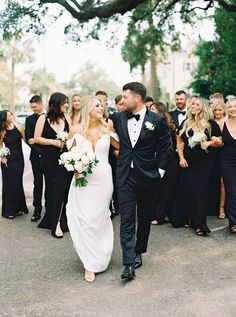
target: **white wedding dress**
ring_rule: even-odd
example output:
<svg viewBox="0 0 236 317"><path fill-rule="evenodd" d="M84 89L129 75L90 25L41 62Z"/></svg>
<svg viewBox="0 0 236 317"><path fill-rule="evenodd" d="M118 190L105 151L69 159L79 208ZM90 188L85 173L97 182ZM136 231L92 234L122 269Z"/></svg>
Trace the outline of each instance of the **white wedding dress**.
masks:
<svg viewBox="0 0 236 317"><path fill-rule="evenodd" d="M92 174L86 177L88 184L86 187L75 187L73 179L70 187L67 206L67 215L69 231L76 251L82 262L86 270L96 273L105 271L109 264L113 248L113 228L111 220L109 207L113 189L112 176L111 167L108 162L108 158L110 143L110 134L105 134L98 140L94 151L99 162L93 169ZM74 141L76 146L80 147L85 142L92 147L92 144L85 138L81 135L77 134L71 140L66 141L69 149Z"/></svg>

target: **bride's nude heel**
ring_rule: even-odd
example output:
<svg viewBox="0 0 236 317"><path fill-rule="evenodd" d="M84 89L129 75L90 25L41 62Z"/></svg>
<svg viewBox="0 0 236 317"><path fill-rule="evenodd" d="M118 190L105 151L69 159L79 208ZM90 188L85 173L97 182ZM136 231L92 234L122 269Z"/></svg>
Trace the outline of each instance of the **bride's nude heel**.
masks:
<svg viewBox="0 0 236 317"><path fill-rule="evenodd" d="M95 278L95 274L96 273L85 270L85 280L90 283L94 282Z"/></svg>

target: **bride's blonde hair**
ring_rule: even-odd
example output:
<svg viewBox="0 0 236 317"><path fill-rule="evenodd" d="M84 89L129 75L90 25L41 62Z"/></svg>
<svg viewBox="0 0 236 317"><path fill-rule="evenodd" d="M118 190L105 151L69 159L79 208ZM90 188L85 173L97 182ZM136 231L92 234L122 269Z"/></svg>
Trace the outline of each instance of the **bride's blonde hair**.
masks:
<svg viewBox="0 0 236 317"><path fill-rule="evenodd" d="M203 98L199 97L196 97L198 98L194 101L195 103L198 99L201 109L200 113L197 115L192 114L191 112L191 108L192 106L189 108L187 118L184 123L182 128L180 131L179 136L183 135L184 131L187 135L189 131L194 128L196 130L200 132L204 132L206 128L208 131L210 135L211 131L211 126L208 121L212 118L212 115L211 110L209 105L209 101Z"/></svg>
<svg viewBox="0 0 236 317"><path fill-rule="evenodd" d="M90 115L89 115L92 110L94 105L93 104L95 100L102 104L103 105L101 101L98 97L94 96L84 96L83 98L82 96L80 103L81 107L80 112L80 122L82 133L85 137L87 134L89 129L90 119ZM100 119L98 122L98 127L101 133L108 133L109 131L108 124L103 120L105 119Z"/></svg>

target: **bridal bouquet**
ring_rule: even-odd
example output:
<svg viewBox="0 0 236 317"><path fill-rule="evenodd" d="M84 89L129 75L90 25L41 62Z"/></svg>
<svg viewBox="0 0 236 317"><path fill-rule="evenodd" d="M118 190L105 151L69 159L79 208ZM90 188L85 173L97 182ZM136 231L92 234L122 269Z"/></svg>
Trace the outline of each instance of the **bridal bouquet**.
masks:
<svg viewBox="0 0 236 317"><path fill-rule="evenodd" d="M190 148L194 148L198 145L202 145L200 144L206 141L206 136L204 132L194 132L193 136L191 138L190 136L188 141ZM208 154L208 150L206 149L205 150Z"/></svg>
<svg viewBox="0 0 236 317"><path fill-rule="evenodd" d="M3 142L3 146L0 150L0 162L2 159L6 159L7 156L10 155L10 151L9 148L5 147L5 145ZM4 163L7 167L7 162L3 162L5 161L1 162Z"/></svg>
<svg viewBox="0 0 236 317"><path fill-rule="evenodd" d="M86 178L88 174L92 174L92 171L95 166L97 166L98 162L94 153L91 148L84 148L80 149L77 147L73 147L71 151L63 153L60 157L59 164L64 165L67 170L67 171L71 171L76 172L80 174L80 177L77 179L75 179L74 186L77 187L82 187L87 186L88 182Z"/></svg>
<svg viewBox="0 0 236 317"><path fill-rule="evenodd" d="M56 139L61 141L65 143L68 139L68 133L64 131L61 132L56 135ZM61 150L62 153L63 149L63 147Z"/></svg>

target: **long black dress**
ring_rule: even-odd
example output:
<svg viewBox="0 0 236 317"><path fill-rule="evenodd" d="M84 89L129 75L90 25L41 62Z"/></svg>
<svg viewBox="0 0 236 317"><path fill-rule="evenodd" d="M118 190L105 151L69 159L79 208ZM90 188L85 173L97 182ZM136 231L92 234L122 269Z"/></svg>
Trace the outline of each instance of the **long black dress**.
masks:
<svg viewBox="0 0 236 317"><path fill-rule="evenodd" d="M59 158L62 153L67 150L65 148L62 150L56 146L48 145L43 145L41 161L42 170L45 177L45 185L47 194L45 198L45 207L46 211L44 216L42 220L38 226L40 228L51 229L52 235L55 235L55 231L60 218L60 225L63 232L68 231L65 207L67 202L67 198L69 189L69 174L65 167L59 164ZM53 129L46 118L42 134L42 138L52 139L56 139L57 132ZM69 132L69 124L65 119L65 124L64 131Z"/></svg>
<svg viewBox="0 0 236 317"><path fill-rule="evenodd" d="M166 222L166 217L170 217L170 214L173 203L174 198L176 189L176 185L178 178L179 170L179 166L178 162L179 162L177 154L175 150L171 155L168 166L164 175L156 191L155 195L154 212L151 220L157 220L159 225ZM171 133L173 144L176 150L176 135L175 130L172 130Z"/></svg>
<svg viewBox="0 0 236 317"><path fill-rule="evenodd" d="M9 216L12 217L19 215L21 212L28 213L23 186L23 181L24 161L22 147L22 136L19 130L14 126L14 128L10 130L6 130L6 133L3 141L10 151L10 154L7 158L7 165L1 163L2 177L2 216L8 218Z"/></svg>
<svg viewBox="0 0 236 317"><path fill-rule="evenodd" d="M185 133L181 136L184 142L184 156L189 166L185 168L181 168L172 212L171 219L172 225L175 227L181 227L188 223L188 218L190 218L194 229L200 229L205 233L209 233L210 231L206 223L209 178L211 173L212 163L212 149L208 147L208 153L205 151L198 145L194 148L190 148L188 144L189 138L193 135L193 131L191 129L188 133L189 137ZM209 120L209 124L211 125L211 134L206 129L205 131L208 141L213 136L217 137L221 135L220 129L217 123L213 120ZM182 124L180 128L181 129L183 124Z"/></svg>
<svg viewBox="0 0 236 317"><path fill-rule="evenodd" d="M229 222L229 226L230 228L236 224L236 139L233 138L228 130L226 123L224 123L222 134L223 141L224 145L222 148L221 157L221 167L226 194L225 201L225 208L226 212Z"/></svg>

